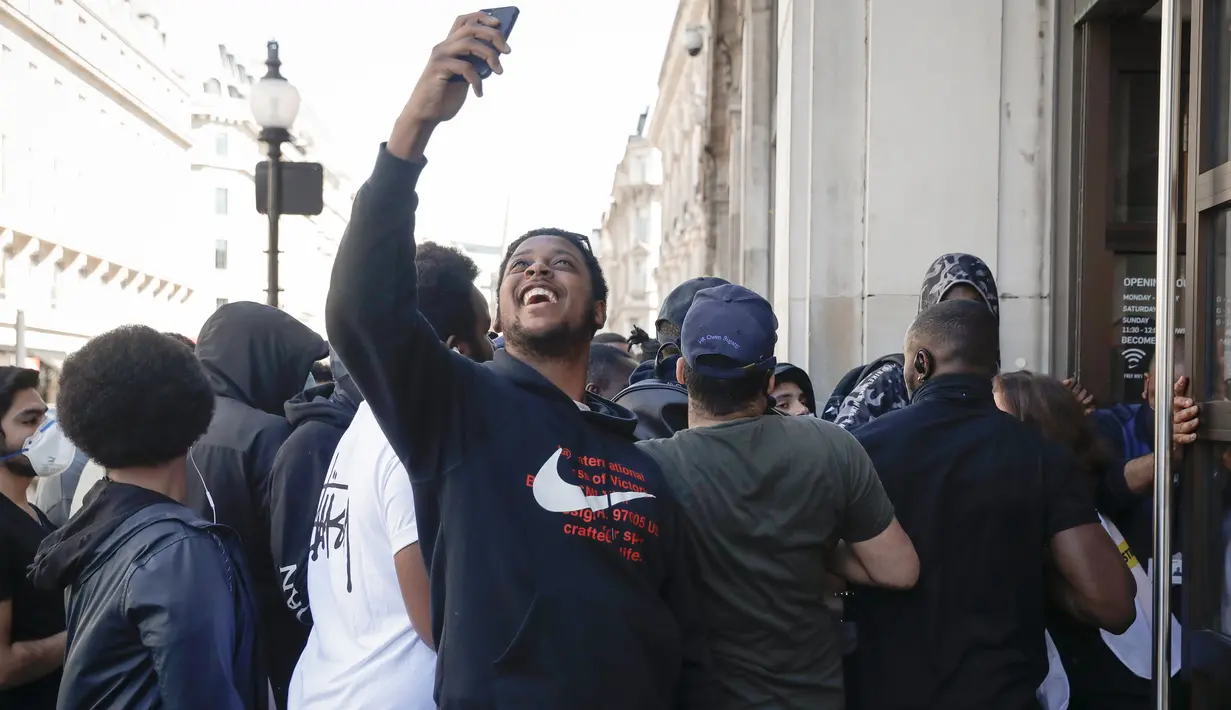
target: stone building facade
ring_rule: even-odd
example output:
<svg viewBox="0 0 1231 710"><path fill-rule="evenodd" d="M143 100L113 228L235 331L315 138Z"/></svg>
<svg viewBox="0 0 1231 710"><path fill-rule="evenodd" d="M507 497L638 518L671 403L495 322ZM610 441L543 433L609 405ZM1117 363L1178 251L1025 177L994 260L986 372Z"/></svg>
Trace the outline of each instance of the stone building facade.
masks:
<svg viewBox="0 0 1231 710"><path fill-rule="evenodd" d="M610 289L606 330L628 335L636 325L652 333L658 310L660 297L658 270L662 232L662 211L660 199L661 169L659 153L644 135L647 115L643 114L638 120L637 131L629 136L624 155L616 169L612 187L610 207L604 215L596 246Z"/></svg>

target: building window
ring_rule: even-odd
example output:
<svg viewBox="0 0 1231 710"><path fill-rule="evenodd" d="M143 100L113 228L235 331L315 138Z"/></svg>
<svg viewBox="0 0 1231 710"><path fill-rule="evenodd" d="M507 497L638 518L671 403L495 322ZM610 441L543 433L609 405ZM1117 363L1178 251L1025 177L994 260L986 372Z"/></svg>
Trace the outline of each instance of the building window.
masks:
<svg viewBox="0 0 1231 710"><path fill-rule="evenodd" d="M215 151L216 155L225 157L228 153L228 134L224 132L220 131L215 136Z"/></svg>
<svg viewBox="0 0 1231 710"><path fill-rule="evenodd" d="M53 264L50 294L50 304L52 308L56 307L60 292L61 278L64 272L64 267L59 263Z"/></svg>
<svg viewBox="0 0 1231 710"><path fill-rule="evenodd" d="M635 239L639 242L645 242L649 240L650 234L650 220L648 210L643 207L637 209L635 217L634 234Z"/></svg>
<svg viewBox="0 0 1231 710"><path fill-rule="evenodd" d="M215 215L225 216L229 214L229 205L228 207L229 196L227 188L223 187L215 187L214 208Z"/></svg>
<svg viewBox="0 0 1231 710"><path fill-rule="evenodd" d="M206 94L213 95L221 95L221 83L216 79L210 79L205 82L203 87Z"/></svg>
<svg viewBox="0 0 1231 710"><path fill-rule="evenodd" d="M216 298L216 310L219 309L228 304L228 299L224 298Z"/></svg>
<svg viewBox="0 0 1231 710"><path fill-rule="evenodd" d="M228 85L228 93L230 97L236 99L240 99L244 98L242 94L236 87L232 85Z"/></svg>
<svg viewBox="0 0 1231 710"><path fill-rule="evenodd" d="M228 268L228 242L224 239L217 239L215 243L215 268L220 270Z"/></svg>
<svg viewBox="0 0 1231 710"><path fill-rule="evenodd" d="M632 161L631 182L635 184L639 184L647 182L646 167L646 160L642 157L637 157Z"/></svg>

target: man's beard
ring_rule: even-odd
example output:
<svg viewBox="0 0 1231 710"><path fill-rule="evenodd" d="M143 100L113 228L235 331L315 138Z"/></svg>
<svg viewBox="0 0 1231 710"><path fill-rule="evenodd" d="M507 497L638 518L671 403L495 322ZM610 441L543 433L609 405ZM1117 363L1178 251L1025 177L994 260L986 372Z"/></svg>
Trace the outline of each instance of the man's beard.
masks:
<svg viewBox="0 0 1231 710"><path fill-rule="evenodd" d="M578 356L593 337L594 330L587 322L577 325L562 321L546 331L532 334L526 331L515 318L505 334L506 345L513 345L513 350L536 360L566 360Z"/></svg>
<svg viewBox="0 0 1231 710"><path fill-rule="evenodd" d="M32 478L38 476L26 455L20 454L4 460L0 461L8 470L17 475ZM8 451L6 446L0 449L0 456L9 456L20 452L20 447L15 451Z"/></svg>

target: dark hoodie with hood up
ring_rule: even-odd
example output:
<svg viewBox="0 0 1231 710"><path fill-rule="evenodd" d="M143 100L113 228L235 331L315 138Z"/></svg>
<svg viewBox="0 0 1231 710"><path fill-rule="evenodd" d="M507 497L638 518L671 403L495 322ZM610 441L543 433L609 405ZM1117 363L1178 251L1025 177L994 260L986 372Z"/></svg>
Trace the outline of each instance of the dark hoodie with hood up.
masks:
<svg viewBox="0 0 1231 710"><path fill-rule="evenodd" d="M256 586L267 667L279 709L285 706L286 689L302 646L303 627L286 610L278 568L272 558L270 527L273 506L270 482L274 458L293 430L283 414L286 402L303 391L313 363L327 356L328 346L320 336L282 310L251 302L236 302L221 307L205 322L197 341L196 353L205 370L216 397L215 413L207 433L191 450L188 483L188 505L206 520L212 520L238 531Z"/></svg>
<svg viewBox="0 0 1231 710"><path fill-rule="evenodd" d="M805 404L808 408L811 416L817 416L817 404L811 379L803 369L790 363L783 363L777 365L774 370L774 375L777 382L786 382L796 384L801 390L805 399Z"/></svg>
<svg viewBox="0 0 1231 710"><path fill-rule="evenodd" d="M274 460L271 476L271 534L274 562L278 567L287 612L301 623L302 644L306 643L312 620L309 604L307 581L307 559L320 495L328 469L339 441L349 426L363 399L353 381L335 357L332 361L335 382L308 389L285 404L286 419L294 429Z"/></svg>
<svg viewBox="0 0 1231 710"><path fill-rule="evenodd" d="M906 387L903 366L895 361L887 362L863 377L845 398L838 409L824 412L823 417L850 431L862 426L887 413L908 406L910 399ZM922 284L918 314L942 301L949 290L960 284L968 285L977 290L994 316L999 317L998 290L990 268L980 258L964 253L950 253L937 258L928 269Z"/></svg>
<svg viewBox="0 0 1231 710"><path fill-rule="evenodd" d="M381 148L373 174L359 192L336 258L326 312L331 343L343 359L415 485L416 508L435 507L438 525L419 523L420 541L435 541L430 570L434 638L439 639L436 699L441 710L520 708L608 710L658 710L710 706L702 696L708 677L689 579L683 524L658 465L633 445L634 418L627 410L587 393L583 408L527 364L500 349L492 362L479 365L445 347L417 307L414 228L415 186L424 164L400 160Z"/></svg>
<svg viewBox="0 0 1231 710"><path fill-rule="evenodd" d="M151 490L102 479L87 493L85 506L64 526L43 540L29 574L35 586L48 591L67 590L67 648L58 700L60 708L123 708L127 710L265 710L268 693L258 648L256 613L252 585L236 533L226 527L208 523L177 502Z"/></svg>

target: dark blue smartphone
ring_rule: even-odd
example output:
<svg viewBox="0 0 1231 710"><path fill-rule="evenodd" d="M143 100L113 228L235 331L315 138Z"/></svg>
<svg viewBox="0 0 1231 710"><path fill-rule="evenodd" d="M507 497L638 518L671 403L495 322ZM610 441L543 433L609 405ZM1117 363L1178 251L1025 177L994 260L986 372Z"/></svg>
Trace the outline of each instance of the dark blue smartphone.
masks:
<svg viewBox="0 0 1231 710"><path fill-rule="evenodd" d="M498 29L503 37L507 41L519 16L519 8L513 6L494 8L480 11L500 21ZM481 58L472 55L464 58L474 66L480 78L485 79L492 75L492 70L486 61ZM454 75L450 81L459 82L466 81L463 77ZM483 43L495 48L490 42L483 41Z"/></svg>

